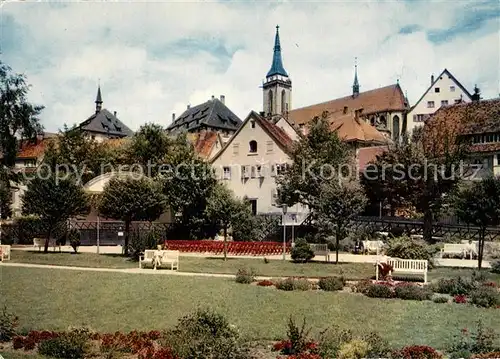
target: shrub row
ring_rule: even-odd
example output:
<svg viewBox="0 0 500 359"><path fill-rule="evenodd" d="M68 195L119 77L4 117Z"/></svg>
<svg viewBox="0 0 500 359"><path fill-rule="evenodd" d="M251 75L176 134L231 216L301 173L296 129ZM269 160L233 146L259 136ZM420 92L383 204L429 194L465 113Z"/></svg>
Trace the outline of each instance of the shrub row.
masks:
<svg viewBox="0 0 500 359"><path fill-rule="evenodd" d="M395 285L388 282L380 282L368 284L362 287L362 293L369 297L378 298L397 298L405 300L430 300L433 293L428 288L408 283L402 282Z"/></svg>

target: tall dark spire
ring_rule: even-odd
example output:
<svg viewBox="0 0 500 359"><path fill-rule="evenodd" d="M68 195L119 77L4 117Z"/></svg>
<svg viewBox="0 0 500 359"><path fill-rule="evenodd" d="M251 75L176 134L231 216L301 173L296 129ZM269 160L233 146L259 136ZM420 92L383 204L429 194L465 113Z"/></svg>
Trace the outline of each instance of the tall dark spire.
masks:
<svg viewBox="0 0 500 359"><path fill-rule="evenodd" d="M352 88L353 92L353 97L358 96L359 94L359 88L360 88L358 80L357 71L357 56L355 59L355 71L354 80Z"/></svg>
<svg viewBox="0 0 500 359"><path fill-rule="evenodd" d="M281 54L281 48L279 34L279 26L276 26L275 44L274 47L273 59L271 68L268 73L266 77L269 77L275 75L280 75L288 77L288 75L283 66Z"/></svg>
<svg viewBox="0 0 500 359"><path fill-rule="evenodd" d="M102 108L102 102L103 104L101 93L100 85L99 84L97 94L95 102L96 106L96 113L100 112Z"/></svg>

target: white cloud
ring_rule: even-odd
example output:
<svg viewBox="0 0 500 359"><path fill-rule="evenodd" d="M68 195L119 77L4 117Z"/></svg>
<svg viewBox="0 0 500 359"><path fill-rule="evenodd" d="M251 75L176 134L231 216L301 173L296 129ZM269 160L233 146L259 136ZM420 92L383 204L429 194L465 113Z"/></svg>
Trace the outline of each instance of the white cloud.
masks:
<svg viewBox="0 0 500 359"><path fill-rule="evenodd" d="M471 91L476 82L485 97L497 97L499 92L499 50L498 19L491 19L479 30L470 34L464 33L438 45L428 41L425 30L448 30L470 9L471 2L435 2L431 3L417 2L335 2L329 3L307 2L289 2L270 5L262 3L213 3L209 2L153 3L106 3L86 2L55 4L9 4L2 6L2 17L13 16L23 44L2 49L4 60L19 72L25 72L33 86L30 99L46 106L42 118L47 130L55 130L63 125L81 122L93 112L97 81L101 81L104 104L110 111L116 110L120 118L134 130L146 122L155 122L166 126L171 122L171 112L182 113L188 103L195 105L215 96L226 95L226 104L243 119L251 109L259 111L262 105L261 83L271 64L275 25L279 23L284 64L293 82L293 107L304 106L349 94L352 83L354 56L358 57L361 89L366 90L395 83L398 77L412 104L429 85L431 73L438 74L446 67ZM173 46L193 39L203 48L199 51ZM399 29L408 25L419 25L423 31L400 36ZM221 45L233 55L229 58L217 55L216 48Z"/></svg>

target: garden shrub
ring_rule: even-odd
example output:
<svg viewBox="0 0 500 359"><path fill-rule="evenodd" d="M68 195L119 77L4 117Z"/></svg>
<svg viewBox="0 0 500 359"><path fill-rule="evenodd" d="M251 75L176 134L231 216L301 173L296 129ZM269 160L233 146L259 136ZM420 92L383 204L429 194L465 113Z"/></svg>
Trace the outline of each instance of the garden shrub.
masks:
<svg viewBox="0 0 500 359"><path fill-rule="evenodd" d="M413 345L411 346L407 346L399 350L394 351L392 354L392 359L439 359L443 356L433 348L428 346L418 345Z"/></svg>
<svg viewBox="0 0 500 359"><path fill-rule="evenodd" d="M487 286L481 286L470 293L470 303L479 307L495 307L500 305L500 294L495 288Z"/></svg>
<svg viewBox="0 0 500 359"><path fill-rule="evenodd" d="M76 229L70 229L67 234L67 238L71 247L72 247L75 253L77 253L79 248L81 244L80 236L80 232Z"/></svg>
<svg viewBox="0 0 500 359"><path fill-rule="evenodd" d="M12 234L18 244L33 244L33 239L36 237L44 237L44 231L43 224L42 220L38 217L33 215L17 217L14 221Z"/></svg>
<svg viewBox="0 0 500 359"><path fill-rule="evenodd" d="M438 303L448 303L449 299L448 297L444 296L434 296L436 297L432 298L433 302Z"/></svg>
<svg viewBox="0 0 500 359"><path fill-rule="evenodd" d="M337 277L333 276L335 277L329 277L321 278L318 283L320 289L324 290L325 291L335 291L342 290L346 283L345 279L342 277Z"/></svg>
<svg viewBox="0 0 500 359"><path fill-rule="evenodd" d="M13 349L18 350L18 349L22 349L24 346L24 337L20 336L16 336L12 338L12 341Z"/></svg>
<svg viewBox="0 0 500 359"><path fill-rule="evenodd" d="M475 354L487 353L497 351L500 349L495 347L495 343L498 339L497 333L491 328L484 327L481 321L477 321L477 328L474 332L470 332L467 328L463 328L457 336L456 334L453 341L447 349L451 359L468 358Z"/></svg>
<svg viewBox="0 0 500 359"><path fill-rule="evenodd" d="M430 300L432 296L432 292L427 288L416 285L403 283L403 285L397 285L395 288L395 297L405 300L416 300L420 301L425 300Z"/></svg>
<svg viewBox="0 0 500 359"><path fill-rule="evenodd" d="M369 297L376 298L393 298L394 294L392 289L389 285L383 284L374 283L367 287L367 288L364 294Z"/></svg>
<svg viewBox="0 0 500 359"><path fill-rule="evenodd" d="M312 284L309 280L305 279L295 279L294 278L293 283L294 290L306 291L312 289Z"/></svg>
<svg viewBox="0 0 500 359"><path fill-rule="evenodd" d="M306 322L304 317L302 326L300 327L295 323L292 317L290 317L288 322L287 339L279 342L274 345L273 349L280 352L280 354L287 355L315 355L317 351L317 344L311 340L309 338L310 329L306 329Z"/></svg>
<svg viewBox="0 0 500 359"><path fill-rule="evenodd" d="M429 266L432 267L433 260L435 253L436 249L427 245L423 242L412 239L406 236L398 237L389 240L388 245L386 252L386 256L404 259L412 259L429 260Z"/></svg>
<svg viewBox="0 0 500 359"><path fill-rule="evenodd" d="M295 242L295 246L291 249L291 257L294 262L300 262L304 263L310 261L315 256L313 251L310 246L306 241L305 239L299 239Z"/></svg>
<svg viewBox="0 0 500 359"><path fill-rule="evenodd" d="M366 341L359 339L354 339L347 343L343 344L340 348L338 352L337 359L359 359L366 358L370 350L370 346Z"/></svg>
<svg viewBox="0 0 500 359"><path fill-rule="evenodd" d="M465 295L469 294L472 290L476 288L476 284L471 280L465 279L461 277L455 278L443 278L439 279L437 283L432 285L433 290L438 293L445 294L449 294L453 296L458 295Z"/></svg>
<svg viewBox="0 0 500 359"><path fill-rule="evenodd" d="M491 272L493 273L500 274L500 260L498 260L491 263Z"/></svg>
<svg viewBox="0 0 500 359"><path fill-rule="evenodd" d="M359 293L366 294L367 291L369 287L373 284L371 280L367 279L363 280L361 280L354 284L353 288L352 286L353 291Z"/></svg>
<svg viewBox="0 0 500 359"><path fill-rule="evenodd" d="M163 233L156 228L152 227L152 228L145 230L136 229L131 231L130 235L129 244L129 252L134 260L139 260L139 256L147 249L154 249L156 250L159 243L160 238L162 238Z"/></svg>
<svg viewBox="0 0 500 359"><path fill-rule="evenodd" d="M18 318L13 314L8 312L6 307L4 306L0 315L0 342L7 342L17 335L16 328L18 325Z"/></svg>
<svg viewBox="0 0 500 359"><path fill-rule="evenodd" d="M39 354L55 358L66 359L80 359L84 358L87 343L87 339L88 338L76 335L66 334L60 336L56 338L46 340L41 342L38 347L38 352Z"/></svg>
<svg viewBox="0 0 500 359"><path fill-rule="evenodd" d="M346 343L351 341L353 338L353 333L349 330L343 330L338 327L334 325L326 330L322 331L319 336L318 351L322 358L335 358L341 346Z"/></svg>
<svg viewBox="0 0 500 359"><path fill-rule="evenodd" d="M391 350L391 348L388 341L380 336L378 333L372 332L362 338L366 342L367 342L370 348L367 354L367 358L387 358Z"/></svg>
<svg viewBox="0 0 500 359"><path fill-rule="evenodd" d="M306 279L287 278L287 279L277 281L275 285L277 289L287 291L299 290L306 291L312 289L312 285L311 282Z"/></svg>
<svg viewBox="0 0 500 359"><path fill-rule="evenodd" d="M473 355L471 359L496 359L500 358L500 351L494 351L496 352L492 352L486 353Z"/></svg>
<svg viewBox="0 0 500 359"><path fill-rule="evenodd" d="M163 347L171 348L173 353L178 357L185 359L209 358L214 359L242 359L247 358L247 351L241 344L239 334L228 322L224 316L211 310L200 310L181 318L175 328L165 333L162 339Z"/></svg>
<svg viewBox="0 0 500 359"><path fill-rule="evenodd" d="M467 297L464 295L456 295L453 297L453 301L454 303L463 304L467 303Z"/></svg>
<svg viewBox="0 0 500 359"><path fill-rule="evenodd" d="M237 271L236 277L235 279L237 283L248 284L252 283L255 279L255 275L256 275L255 271L253 269L241 268Z"/></svg>

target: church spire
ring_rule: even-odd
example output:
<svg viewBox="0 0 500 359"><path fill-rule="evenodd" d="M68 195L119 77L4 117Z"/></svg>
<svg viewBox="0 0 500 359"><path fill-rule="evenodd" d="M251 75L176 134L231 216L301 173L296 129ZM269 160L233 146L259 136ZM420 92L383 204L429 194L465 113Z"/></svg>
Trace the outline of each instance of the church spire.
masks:
<svg viewBox="0 0 500 359"><path fill-rule="evenodd" d="M100 112L102 108L102 102L103 104L101 93L100 85L99 84L97 94L95 102L96 106L96 113Z"/></svg>
<svg viewBox="0 0 500 359"><path fill-rule="evenodd" d="M355 97L359 95L359 88L360 88L358 80L357 71L357 57L355 57L355 69L354 82L352 87L353 93L353 97Z"/></svg>
<svg viewBox="0 0 500 359"><path fill-rule="evenodd" d="M288 75L283 66L282 58L281 53L281 49L279 33L279 27L277 24L276 29L275 42L274 49L272 65L266 77L270 77L274 75L279 75L288 77Z"/></svg>

